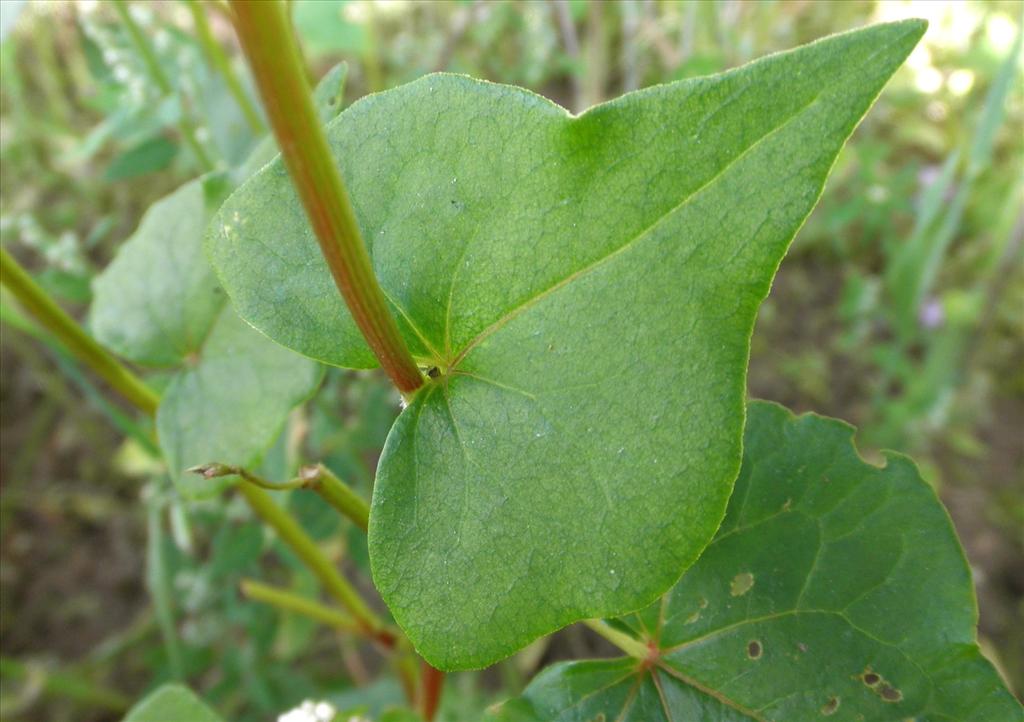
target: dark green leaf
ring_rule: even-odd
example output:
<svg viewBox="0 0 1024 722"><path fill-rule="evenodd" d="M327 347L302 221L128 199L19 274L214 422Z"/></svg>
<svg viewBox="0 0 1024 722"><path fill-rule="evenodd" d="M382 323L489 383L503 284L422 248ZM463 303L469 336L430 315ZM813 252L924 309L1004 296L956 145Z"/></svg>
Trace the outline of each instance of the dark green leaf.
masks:
<svg viewBox="0 0 1024 722"><path fill-rule="evenodd" d="M1006 722L1024 719L1024 713L975 645L976 608L970 573L946 512L908 457L889 453L885 468L873 467L859 458L852 443L853 429L844 423L812 415L796 417L777 405L757 402L750 404L743 467L723 525L708 549L671 592L649 608L613 623L653 650L647 661L628 659L555 665L538 676L521 699L504 709L498 719L582 722L598 718L639 721L706 720L959 720Z"/></svg>
<svg viewBox="0 0 1024 722"><path fill-rule="evenodd" d="M225 722L222 718L186 687L176 684L168 684L159 688L137 704L124 719L123 722Z"/></svg>
<svg viewBox="0 0 1024 722"><path fill-rule="evenodd" d="M813 207L841 145L925 29L921 21L905 21L840 35L715 76L635 92L575 117L528 91L439 74L355 103L327 127L374 263L413 354L439 371L395 423L380 463L369 527L374 581L397 620L429 662L446 669L485 666L541 635L583 617L622 613L645 605L669 588L709 541L720 521L739 465L748 345L756 310L792 237ZM276 160L247 182L212 221L207 245L214 265L242 316L281 343L325 362L361 368L375 363L335 289L282 164Z"/></svg>

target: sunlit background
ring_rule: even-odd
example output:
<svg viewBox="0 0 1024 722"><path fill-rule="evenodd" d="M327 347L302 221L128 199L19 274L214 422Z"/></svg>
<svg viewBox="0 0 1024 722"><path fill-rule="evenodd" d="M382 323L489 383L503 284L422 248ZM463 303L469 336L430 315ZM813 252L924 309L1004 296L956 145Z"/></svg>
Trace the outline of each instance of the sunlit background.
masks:
<svg viewBox="0 0 1024 722"><path fill-rule="evenodd" d="M1024 690L1024 99L1020 2L774 2L630 0L391 2L293 0L290 10L314 81L340 60L349 63L346 103L437 70L527 86L576 112L637 88L732 68L759 56L877 21L924 16L930 29L842 152L820 204L798 236L757 322L749 381L750 395L843 418L859 426L858 443L869 460L885 447L911 454L945 500L966 548L979 594L981 644L1019 696ZM233 720L270 720L307 698L331 700L339 709L389 698L396 686L387 680L354 690L374 678L380 662L308 623L239 599L238 579L268 566L295 589L312 594L316 585L281 551L275 562L260 558L261 529L230 499L187 506L171 496L158 468L140 449L125 412L60 354L40 345L5 298L3 306L0 522L0 719L117 720L121 703L180 673ZM136 225L147 206L201 171L198 152L227 168L243 162L257 136L227 88L185 2L133 2L129 11L151 41L164 84L136 51L109 2L1 2L0 240L64 306L83 316L90 301L90 282ZM367 490L378 450L397 408L384 380L349 385L350 374L333 369L323 394L285 433L305 433L309 447ZM485 705L517 691L541 662L596 651L575 628L530 648L487 674L458 676L441 719L476 721ZM364 541L339 535L335 518L296 500L293 510L333 552L365 565ZM208 3L212 35L246 77L230 24L214 3ZM199 151L183 141L183 127L192 127Z"/></svg>

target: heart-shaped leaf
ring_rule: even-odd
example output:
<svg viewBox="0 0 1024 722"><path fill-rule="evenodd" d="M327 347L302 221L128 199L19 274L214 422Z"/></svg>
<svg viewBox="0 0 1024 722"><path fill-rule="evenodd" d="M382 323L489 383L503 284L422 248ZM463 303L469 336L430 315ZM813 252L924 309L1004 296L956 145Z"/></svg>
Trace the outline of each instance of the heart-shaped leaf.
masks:
<svg viewBox="0 0 1024 722"><path fill-rule="evenodd" d="M841 422L812 415L796 417L780 406L756 401L749 406L743 467L723 525L700 559L668 594L648 609L612 623L651 650L647 658L558 664L539 674L522 697L500 712L502 722L589 722L595 719L667 722L674 720L921 720L1023 720L1024 714L975 645L976 608L970 574L947 514L908 457L888 453L886 468L873 467L859 458L852 443L853 429Z"/></svg>
<svg viewBox="0 0 1024 722"><path fill-rule="evenodd" d="M208 217L226 194L228 179L223 175L213 175L189 183L157 203L147 213L135 234L123 245L112 263L95 279L91 321L96 338L125 357L140 363L172 367L175 371L161 399L157 414L157 431L172 477L182 492L190 496L214 493L231 481L228 477L213 482L185 472L188 467L214 460L240 465L250 464L271 444L292 408L310 396L322 377L322 367L271 341L244 323L234 312L203 254L202 239Z"/></svg>
<svg viewBox="0 0 1024 722"><path fill-rule="evenodd" d="M921 21L906 21L839 35L714 77L683 81L630 94L576 116L525 90L436 74L356 103L327 127L376 269L411 349L433 377L395 423L380 463L369 528L373 579L398 622L430 663L446 669L484 666L547 632L584 617L625 612L646 605L672 585L708 542L720 522L739 464L748 346L756 310L789 243L812 208L842 143L925 30ZM228 200L210 226L210 258L241 315L276 340L314 358L342 366L369 367L375 362L340 299L280 161L265 167Z"/></svg>

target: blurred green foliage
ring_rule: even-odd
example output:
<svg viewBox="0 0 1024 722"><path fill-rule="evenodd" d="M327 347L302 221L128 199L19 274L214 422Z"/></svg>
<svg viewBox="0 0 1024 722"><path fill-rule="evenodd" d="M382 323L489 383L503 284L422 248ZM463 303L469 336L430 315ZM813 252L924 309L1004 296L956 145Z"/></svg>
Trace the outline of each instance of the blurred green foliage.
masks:
<svg viewBox="0 0 1024 722"><path fill-rule="evenodd" d="M838 159L822 202L801 231L757 323L749 378L751 394L847 419L860 428L865 454L889 447L913 454L946 499L976 572L987 647L1018 693L1024 690L1024 251L1024 92L1020 43L1022 6L1015 2L676 2L665 0L370 2L362 0L292 0L292 19L306 50L311 79L347 60L346 102L442 69L531 88L576 111L635 88L721 70L867 22L925 15L932 27ZM377 654L308 620L242 599L237 587L243 577L263 579L312 599L319 593L311 574L231 496L193 506L177 499L144 429L111 402L55 346L31 344L32 327L3 299L3 486L0 492L0 626L5 719L117 719L118 702L168 680L186 680L232 721L268 719L308 698L327 699L341 712L377 712L401 701L401 690ZM13 24L12 3L3 4L0 89L0 241L34 270L40 283L66 306L81 312L89 305L91 281L153 202L201 172L203 163L184 138L190 126L203 153L225 169L239 166L258 140L196 35L188 7L171 0L130 5L133 20L147 37L170 87L162 89L117 14L104 2L27 4ZM379 451L398 408L396 395L379 375L331 369L321 392L292 419L259 470L269 478L286 479L303 461L320 460L367 495ZM486 705L518 691L542 661L601 649L569 630L529 648L486 674L451 676L440 720L477 720ZM368 579L365 538L314 497L292 492L286 505L332 557ZM94 554L94 566L121 559L144 584L111 580L89 568L66 574L61 561L78 545ZM250 88L228 20L214 4L206 4L211 28ZM34 609L33 585L67 596L67 603ZM82 645L63 639L72 623Z"/></svg>

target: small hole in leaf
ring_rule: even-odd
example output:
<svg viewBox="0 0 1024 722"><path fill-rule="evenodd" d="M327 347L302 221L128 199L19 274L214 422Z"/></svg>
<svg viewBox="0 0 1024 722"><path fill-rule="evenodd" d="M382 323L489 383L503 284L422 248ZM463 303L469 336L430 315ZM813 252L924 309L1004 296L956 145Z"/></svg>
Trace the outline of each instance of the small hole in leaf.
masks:
<svg viewBox="0 0 1024 722"><path fill-rule="evenodd" d="M880 687L879 694L882 699L888 702L897 702L902 699L902 695L901 691L887 684Z"/></svg>
<svg viewBox="0 0 1024 722"><path fill-rule="evenodd" d="M439 378L441 375L440 369L436 366L432 366L427 372L428 376L433 379Z"/></svg>
<svg viewBox="0 0 1024 722"><path fill-rule="evenodd" d="M831 716L837 711L840 705L840 698L833 696L825 704L821 709L821 714L825 716Z"/></svg>
<svg viewBox="0 0 1024 722"><path fill-rule="evenodd" d="M751 640L747 646L747 654L750 659L754 660L758 659L762 656L763 650L762 644L756 640Z"/></svg>

